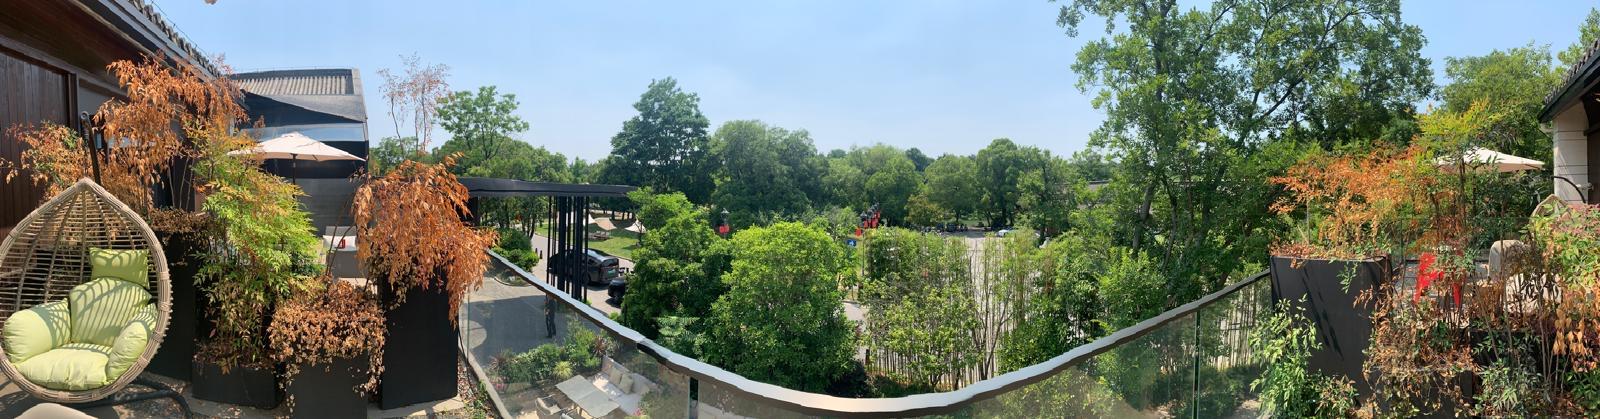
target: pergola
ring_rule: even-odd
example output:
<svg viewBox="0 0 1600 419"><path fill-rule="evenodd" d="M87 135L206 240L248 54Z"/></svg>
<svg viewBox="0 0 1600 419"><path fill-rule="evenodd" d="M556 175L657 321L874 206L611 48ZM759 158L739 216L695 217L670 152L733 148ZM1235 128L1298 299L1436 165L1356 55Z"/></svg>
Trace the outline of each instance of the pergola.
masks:
<svg viewBox="0 0 1600 419"><path fill-rule="evenodd" d="M528 181L497 178L462 177L458 179L468 189L470 198L468 204L473 214L473 223L478 225L480 214L478 203L480 198L535 197L550 197L548 213L553 215L550 234L546 236L548 252L546 267L546 282L556 285L558 289L580 300L584 298L584 283L580 271L579 257L569 257L559 260L550 257L559 254L583 255L589 250L586 228L588 218L587 209L592 200L602 198L626 198L627 193L637 189L633 186L619 185L573 184Z"/></svg>

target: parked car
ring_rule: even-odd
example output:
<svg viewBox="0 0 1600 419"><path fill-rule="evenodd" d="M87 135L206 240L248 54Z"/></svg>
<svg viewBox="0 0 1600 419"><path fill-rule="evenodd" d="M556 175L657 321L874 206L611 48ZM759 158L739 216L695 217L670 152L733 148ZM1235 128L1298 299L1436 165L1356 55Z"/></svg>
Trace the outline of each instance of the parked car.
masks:
<svg viewBox="0 0 1600 419"><path fill-rule="evenodd" d="M550 262L559 268L563 264L575 259L579 266L580 277L585 283L595 285L609 285L611 281L622 277L622 271L620 267L620 259L601 251L593 249L587 249L581 257L575 258L566 250L551 257Z"/></svg>

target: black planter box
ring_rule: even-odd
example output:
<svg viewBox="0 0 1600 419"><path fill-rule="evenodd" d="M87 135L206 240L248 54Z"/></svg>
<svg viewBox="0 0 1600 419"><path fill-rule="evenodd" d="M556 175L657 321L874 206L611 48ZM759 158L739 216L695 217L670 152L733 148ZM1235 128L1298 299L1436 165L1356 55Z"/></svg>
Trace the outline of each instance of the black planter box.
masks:
<svg viewBox="0 0 1600 419"><path fill-rule="evenodd" d="M193 378L192 385L194 397L202 400L267 409L274 409L281 401L276 378L277 372L273 369L266 369L237 366L224 373L220 366L196 360L193 367Z"/></svg>
<svg viewBox="0 0 1600 419"><path fill-rule="evenodd" d="M388 409L457 397L458 332L450 316L450 296L440 288L423 290L419 286L408 290L403 303L393 306L394 294L386 285L386 281L380 281L380 296L386 308L384 313L387 333L383 354L383 370L380 376L379 395L380 407Z"/></svg>
<svg viewBox="0 0 1600 419"><path fill-rule="evenodd" d="M355 389L367 380L368 362L366 357L336 359L330 364L302 366L297 375L288 381L286 393L292 399L291 410L291 418L350 418L365 417L367 412L367 399Z"/></svg>
<svg viewBox="0 0 1600 419"><path fill-rule="evenodd" d="M201 262L195 253L198 249L198 243L188 234L168 234L161 239L169 265L172 304L166 331L159 348L148 366L150 372L185 381L191 380L194 369L193 359L196 349L201 308L197 302L197 290L195 278Z"/></svg>
<svg viewBox="0 0 1600 419"><path fill-rule="evenodd" d="M1310 318L1322 348L1311 353L1309 364L1314 371L1351 379L1362 399L1371 394L1371 387L1362 372L1371 336L1373 304L1369 302L1357 305L1357 298L1365 291L1377 292L1380 287L1390 284L1390 265L1387 259L1356 261L1340 261L1288 258L1273 256L1271 270L1273 302L1290 301L1299 305ZM1350 279L1348 288L1343 284L1346 278Z"/></svg>

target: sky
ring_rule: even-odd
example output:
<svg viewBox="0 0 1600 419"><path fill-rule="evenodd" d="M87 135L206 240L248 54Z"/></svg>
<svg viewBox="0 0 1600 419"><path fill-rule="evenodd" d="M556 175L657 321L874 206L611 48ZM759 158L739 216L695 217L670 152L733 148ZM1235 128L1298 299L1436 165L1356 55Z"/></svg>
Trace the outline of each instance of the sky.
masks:
<svg viewBox="0 0 1600 419"><path fill-rule="evenodd" d="M222 54L237 71L290 68L355 67L362 74L371 141L396 134L380 89L379 68L399 69L401 55L416 54L426 62L448 64L453 91L492 85L520 100L519 115L531 124L518 138L566 155L594 161L610 153L610 139L635 112L632 107L652 80L673 76L684 90L696 93L713 129L728 120L757 119L782 128L809 130L819 151L878 143L918 148L928 155L971 154L1000 137L1067 155L1081 149L1104 117L1078 87L1071 65L1084 42L1103 36L1097 20L1073 39L1054 23L1059 4L1043 1L596 1L384 1L222 0L210 5L200 0L157 0L166 17L207 54ZM1429 42L1422 53L1433 61L1437 83L1444 84L1443 57L1480 55L1533 42L1561 50L1577 38L1577 28L1593 3L1579 0L1495 1L1477 0L1404 1L1402 19L1421 27Z"/></svg>

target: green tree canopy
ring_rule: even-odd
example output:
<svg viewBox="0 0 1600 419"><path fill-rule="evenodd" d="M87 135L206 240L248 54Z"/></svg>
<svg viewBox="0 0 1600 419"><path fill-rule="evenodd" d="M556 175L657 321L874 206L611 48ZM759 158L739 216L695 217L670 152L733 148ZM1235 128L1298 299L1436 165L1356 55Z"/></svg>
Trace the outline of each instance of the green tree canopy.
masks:
<svg viewBox="0 0 1600 419"><path fill-rule="evenodd" d="M1522 47L1493 51L1483 56L1445 58L1445 73L1452 81L1440 90L1444 110L1451 112L1463 112L1480 103L1498 122L1495 132L1500 134L1489 140L1494 143L1482 145L1499 151L1549 162L1551 157L1550 136L1540 130L1538 115L1544 105L1544 97L1560 83L1560 72L1553 67L1549 47L1530 44Z"/></svg>
<svg viewBox="0 0 1600 419"><path fill-rule="evenodd" d="M983 192L983 205L988 214L990 226L1012 226L1020 202L1021 179L1024 174L1036 168L1042 160L1042 152L1035 147L1020 147L1007 138L995 139L986 147L978 152L975 158L980 186Z"/></svg>
<svg viewBox="0 0 1600 419"><path fill-rule="evenodd" d="M459 91L445 98L438 111L439 125L451 134L451 138L439 147L435 154L443 156L458 152L462 155L453 169L459 175L471 168L485 166L494 161L503 153L509 151L513 143L518 143L511 135L527 130L530 125L515 113L519 105L514 94L498 94L496 86L484 86L475 91Z"/></svg>
<svg viewBox="0 0 1600 419"><path fill-rule="evenodd" d="M854 329L843 313L840 283L848 268L843 247L821 229L798 223L787 222L765 227L751 228L735 234L730 243L732 254L731 270L721 277L729 289L713 305L713 324L704 346L708 361L749 378L799 390L818 392L846 372L854 354L855 342Z"/></svg>
<svg viewBox="0 0 1600 419"><path fill-rule="evenodd" d="M1563 71L1577 64L1584 56L1600 36L1600 9L1591 8L1579 30L1579 36L1577 41L1559 53L1559 59L1561 66L1560 70Z"/></svg>
<svg viewBox="0 0 1600 419"><path fill-rule="evenodd" d="M634 107L638 114L625 122L621 132L612 138L611 157L600 175L601 182L651 187L664 192L681 192L693 202L706 204L711 193L712 185L708 177L707 156L709 141L707 134L709 122L699 109L699 96L682 91L674 78L653 80Z"/></svg>
<svg viewBox="0 0 1600 419"><path fill-rule="evenodd" d="M817 154L808 133L804 131L790 131L766 125L758 120L729 121L718 128L711 141L713 158L718 170L716 174L716 190L711 199L715 205L730 212L731 224L740 227L751 225L768 215L798 215L810 209L813 197L820 195L824 161Z"/></svg>
<svg viewBox="0 0 1600 419"><path fill-rule="evenodd" d="M1326 148L1387 138L1404 137L1416 104L1433 87L1428 62L1419 51L1424 42L1420 28L1401 21L1399 0L1310 0L1220 1L1198 8L1180 5L1177 0L1075 0L1062 6L1058 22L1074 36L1087 15L1104 17L1107 36L1086 43L1074 64L1080 87L1094 95L1093 105L1107 114L1090 143L1103 148L1118 166L1111 183L1100 191L1121 226L1116 243L1130 247L1133 253L1149 253L1168 284L1146 292L1170 296L1172 301L1191 301L1265 255L1269 238L1284 227L1265 211L1276 193L1265 179L1279 173L1304 150L1292 143L1316 144Z"/></svg>
<svg viewBox="0 0 1600 419"><path fill-rule="evenodd" d="M957 220L976 211L982 197L978 176L977 166L973 157L945 154L928 165L925 172L927 185L927 198L933 204L948 211L953 219Z"/></svg>
<svg viewBox="0 0 1600 419"><path fill-rule="evenodd" d="M710 316L710 306L722 293L725 288L720 282L720 275L727 270L727 249L720 238L711 230L705 210L693 206L681 193L654 194L647 188L630 192L629 197L639 209L638 219L649 231L642 237L639 249L634 252L636 265L629 279L629 291L624 298L621 323L652 337L657 336L659 318L666 317L705 318ZM705 322L682 321L675 324L693 328L696 334L706 327Z"/></svg>

